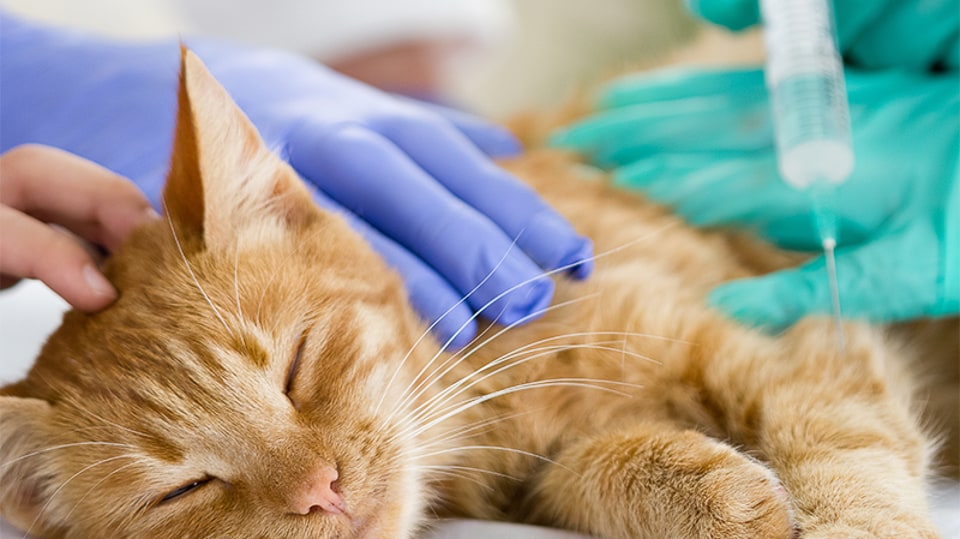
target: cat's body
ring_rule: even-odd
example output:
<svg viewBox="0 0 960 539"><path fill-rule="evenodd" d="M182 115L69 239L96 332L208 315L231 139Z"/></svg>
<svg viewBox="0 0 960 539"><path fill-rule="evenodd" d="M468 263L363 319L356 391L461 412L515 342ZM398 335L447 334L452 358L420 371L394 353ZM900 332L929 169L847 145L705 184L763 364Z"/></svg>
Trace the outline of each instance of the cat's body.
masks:
<svg viewBox="0 0 960 539"><path fill-rule="evenodd" d="M199 62L187 55L173 170L165 196L170 220L140 229L109 265L108 275L122 293L117 305L97 315L69 313L25 381L4 389L0 402L0 509L17 525L48 537L408 537L432 514L526 521L571 528L607 537L792 537L934 537L923 497L931 443L918 426L907 352L876 329L848 323L846 354L840 355L828 320L808 320L776 338L742 328L705 306L706 293L721 281L756 274L787 263L786 256L753 242L692 229L664 210L589 179L569 158L549 152L531 153L505 166L532 184L597 243L596 275L582 284L558 278L555 306L538 321L503 333L493 325L460 354L439 353L407 303L399 280L343 222L316 210L292 171L269 154Z"/></svg>

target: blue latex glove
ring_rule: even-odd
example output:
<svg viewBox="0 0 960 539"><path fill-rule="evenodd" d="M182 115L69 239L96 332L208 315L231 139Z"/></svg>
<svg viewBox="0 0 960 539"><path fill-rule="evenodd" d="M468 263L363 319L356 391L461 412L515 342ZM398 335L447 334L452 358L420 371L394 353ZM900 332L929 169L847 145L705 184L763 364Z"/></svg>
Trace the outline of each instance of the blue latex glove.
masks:
<svg viewBox="0 0 960 539"><path fill-rule="evenodd" d="M520 146L507 131L455 111L423 107L372 89L298 56L275 51L247 48L200 39L186 41L205 62L259 129L269 147L277 149L312 187L319 204L340 211L403 276L414 305L429 322L443 317L434 329L443 340L452 339L452 346L463 346L475 333L474 311L485 307L484 316L511 324L545 307L552 298L553 284L541 271L586 261L593 247L532 191L492 163L487 156L516 153ZM92 160L134 180L158 208L171 149L180 48L176 41L138 45L102 41L81 33L32 25L1 12L3 61L0 65L0 152L29 141L55 146ZM581 279L591 271L587 261L569 270ZM465 303L457 302L477 286Z"/></svg>
<svg viewBox="0 0 960 539"><path fill-rule="evenodd" d="M960 64L960 8L955 0L928 0L920 1L898 0L833 0L838 38L847 63L865 68L899 67L925 70L935 66L956 70ZM756 24L759 19L759 0L686 0L689 10L713 23L735 30L740 30Z"/></svg>
<svg viewBox="0 0 960 539"><path fill-rule="evenodd" d="M838 215L838 275L844 316L882 321L957 313L960 294L958 156L960 145L960 96L957 73L935 75L908 71L868 72L846 71L856 163L852 177L838 189L832 210ZM769 108L761 70L734 71L667 70L622 79L603 89L598 114L554 135L554 144L579 150L613 171L613 181L675 208L678 213L697 225L734 225L749 228L785 247L814 251L820 246L808 196L787 186L778 176ZM822 256L799 268L721 286L712 293L710 301L743 322L778 329L789 325L808 313L831 313L828 284Z"/></svg>

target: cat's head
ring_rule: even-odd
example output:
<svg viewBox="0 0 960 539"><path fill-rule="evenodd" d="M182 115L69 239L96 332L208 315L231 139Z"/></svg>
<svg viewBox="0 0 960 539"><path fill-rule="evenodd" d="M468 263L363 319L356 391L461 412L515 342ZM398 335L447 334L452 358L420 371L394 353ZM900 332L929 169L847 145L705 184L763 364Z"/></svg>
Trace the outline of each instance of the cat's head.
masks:
<svg viewBox="0 0 960 539"><path fill-rule="evenodd" d="M409 307L400 281L341 219L318 209L294 171L266 149L255 129L196 56L184 50L175 149L164 197L166 218L136 231L105 269L121 295L114 305L98 314L68 313L25 380L4 389L0 398L0 508L7 519L36 535L59 537L404 537L410 535L427 499L414 459L416 423L407 417L417 398L403 404L412 376L433 356L434 344L413 345L425 330Z"/></svg>

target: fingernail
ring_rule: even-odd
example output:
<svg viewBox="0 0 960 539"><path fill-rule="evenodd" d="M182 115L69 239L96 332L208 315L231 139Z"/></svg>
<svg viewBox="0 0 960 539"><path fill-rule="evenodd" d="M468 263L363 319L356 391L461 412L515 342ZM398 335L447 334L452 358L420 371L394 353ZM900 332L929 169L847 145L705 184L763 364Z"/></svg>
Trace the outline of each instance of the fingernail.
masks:
<svg viewBox="0 0 960 539"><path fill-rule="evenodd" d="M505 131L499 134L496 140L492 141L489 151L491 157L506 158L515 156L522 152L523 147L520 141L511 132Z"/></svg>
<svg viewBox="0 0 960 539"><path fill-rule="evenodd" d="M553 296L554 288L553 282L546 278L541 278L528 283L523 287L505 298L507 303L504 309L498 316L498 321L504 325L511 325L522 320L529 321L539 318L550 304Z"/></svg>
<svg viewBox="0 0 960 539"><path fill-rule="evenodd" d="M569 266L567 270L567 274L578 280L583 280L590 276L594 267L593 242L586 238L581 238L579 245L568 254L561 262L560 267Z"/></svg>
<svg viewBox="0 0 960 539"><path fill-rule="evenodd" d="M91 290L100 296L112 297L116 297L116 291L111 284L93 264L87 264L82 270L84 278Z"/></svg>
<svg viewBox="0 0 960 539"><path fill-rule="evenodd" d="M551 270L564 267L567 274L577 279L583 279L589 276L593 267L593 244L590 239L577 234L569 223L553 212L541 212L530 220L526 229L520 239L524 247L541 267ZM527 246L527 239L540 242L535 248Z"/></svg>

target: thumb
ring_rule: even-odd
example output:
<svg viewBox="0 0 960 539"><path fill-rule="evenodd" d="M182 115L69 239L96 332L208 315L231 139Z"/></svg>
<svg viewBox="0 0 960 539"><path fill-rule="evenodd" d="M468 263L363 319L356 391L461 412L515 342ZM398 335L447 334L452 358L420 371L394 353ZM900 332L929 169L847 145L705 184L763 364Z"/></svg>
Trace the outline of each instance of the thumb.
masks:
<svg viewBox="0 0 960 539"><path fill-rule="evenodd" d="M939 259L940 250L936 232L932 223L919 220L866 244L836 251L836 262L839 296L842 315L846 318L884 322L897 321L933 314L938 301ZM831 292L825 257L821 256L797 268L777 272L761 277L730 282L713 289L708 302L742 323L776 331L784 329L808 314L832 314Z"/></svg>
<svg viewBox="0 0 960 539"><path fill-rule="evenodd" d="M759 21L759 0L685 0L689 11L711 23L724 26L731 30L738 31L753 25Z"/></svg>

